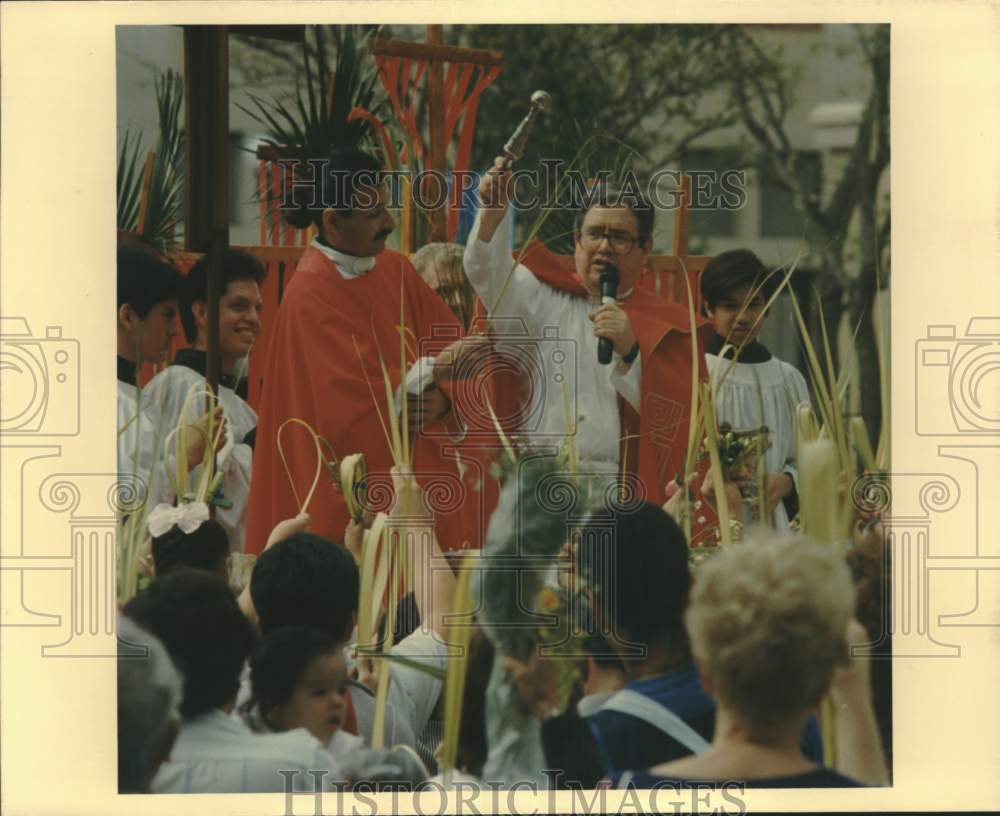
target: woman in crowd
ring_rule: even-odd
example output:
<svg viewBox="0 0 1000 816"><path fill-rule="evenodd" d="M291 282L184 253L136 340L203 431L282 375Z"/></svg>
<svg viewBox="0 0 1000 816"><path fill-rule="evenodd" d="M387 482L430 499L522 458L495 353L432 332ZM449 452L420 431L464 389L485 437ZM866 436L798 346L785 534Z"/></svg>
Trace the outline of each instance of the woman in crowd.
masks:
<svg viewBox="0 0 1000 816"><path fill-rule="evenodd" d="M788 537L747 543L727 549L700 568L686 616L692 648L704 688L716 699L717 711L713 741L706 751L654 767L651 771L626 775L618 784L644 787L739 780L754 788L837 787L886 784L886 771L877 736L866 663L851 657L850 648L867 640L863 629L853 618L854 595L848 570L841 554L829 547L820 547L798 538ZM835 705L838 753L835 770L818 766L804 757L798 747L803 726L829 692Z"/></svg>

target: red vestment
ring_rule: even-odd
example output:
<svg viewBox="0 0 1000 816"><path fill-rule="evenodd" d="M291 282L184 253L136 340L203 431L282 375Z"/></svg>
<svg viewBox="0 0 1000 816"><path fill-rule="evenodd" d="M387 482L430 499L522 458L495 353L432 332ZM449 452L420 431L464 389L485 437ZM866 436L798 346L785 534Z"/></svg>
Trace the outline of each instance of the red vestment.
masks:
<svg viewBox="0 0 1000 816"><path fill-rule="evenodd" d="M619 399L623 437L628 440L621 450L625 473L643 485L646 500L662 505L666 501L665 488L668 482L683 473L688 441L691 407L692 355L690 317L688 309L655 295L649 286L639 283L635 293L619 305L627 315L639 345L642 363L641 410L639 414L623 399ZM540 280L553 288L583 297L587 294L583 286L541 241L533 241L523 252L515 250L514 257ZM703 318L696 316L699 380L708 382L702 345L712 334L712 325Z"/></svg>
<svg viewBox="0 0 1000 816"><path fill-rule="evenodd" d="M401 379L400 338L401 303L407 334L407 368L419 356L432 356L461 335L458 323L443 301L425 284L404 255L388 250L378 254L373 270L348 280L322 252L310 246L304 253L289 284L272 326L262 389L248 511L246 552L260 553L275 523L294 516L300 510L277 448L277 432L282 423L294 416L307 422L328 441L339 458L363 451L369 470L369 506L386 510L391 503L391 452L378 415L389 416L380 359L380 352L395 390ZM411 443L413 468L434 514L439 541L443 550L480 546L482 492L475 491L476 476L440 422L435 422ZM311 517L310 531L340 542L349 519L344 500L325 469L307 511ZM282 445L299 500L304 500L316 471L315 445L306 429L293 422L282 432ZM463 458L465 477L461 476L456 457Z"/></svg>

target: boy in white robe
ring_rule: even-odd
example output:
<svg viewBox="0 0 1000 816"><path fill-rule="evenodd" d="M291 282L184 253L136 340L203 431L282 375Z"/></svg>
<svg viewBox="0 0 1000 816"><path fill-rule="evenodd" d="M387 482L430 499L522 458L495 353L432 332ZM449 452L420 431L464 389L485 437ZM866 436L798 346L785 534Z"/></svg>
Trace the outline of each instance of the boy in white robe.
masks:
<svg viewBox="0 0 1000 816"><path fill-rule="evenodd" d="M178 302L182 292L182 276L172 265L151 250L140 245L122 245L117 250L117 441L119 479L126 482L137 481L137 489L147 493L147 501L153 503L173 501L173 492L163 466L163 442L171 426L164 421L157 407L137 386L136 371L144 362L160 363L165 359L177 330ZM204 447L204 436L192 432L189 436L188 457L190 461L201 460ZM203 425L208 422L205 414L197 420Z"/></svg>
<svg viewBox="0 0 1000 816"><path fill-rule="evenodd" d="M217 466L222 474L223 499L232 506L217 508L216 517L228 534L231 548L234 552L243 552L245 518L252 464L253 445L258 416L245 400L245 378L241 378L241 372L245 371L248 355L261 326L260 315L263 305L259 287L265 276L264 266L253 255L230 249L222 259L221 290L219 305L219 342L222 360L222 374L219 385L219 400L227 426L228 438L217 454ZM159 410L167 427L172 428L179 422L185 401L193 385L205 383L208 333L207 295L207 255L196 263L186 277L181 309L181 318L187 338L193 347L178 350L172 365L151 380L144 391ZM197 397L188 414L200 413L205 397Z"/></svg>
<svg viewBox="0 0 1000 816"><path fill-rule="evenodd" d="M788 530L789 520L797 513L796 412L799 403L810 402L808 388L802 375L795 367L775 357L756 339L764 324L766 304L780 282L751 251L739 249L721 253L708 263L701 277L700 288L708 316L714 321L715 335L706 347L706 362L712 382L718 422L727 423L735 430L756 430L763 426L768 427L770 447L764 455L765 485L768 507L772 512L775 529Z"/></svg>

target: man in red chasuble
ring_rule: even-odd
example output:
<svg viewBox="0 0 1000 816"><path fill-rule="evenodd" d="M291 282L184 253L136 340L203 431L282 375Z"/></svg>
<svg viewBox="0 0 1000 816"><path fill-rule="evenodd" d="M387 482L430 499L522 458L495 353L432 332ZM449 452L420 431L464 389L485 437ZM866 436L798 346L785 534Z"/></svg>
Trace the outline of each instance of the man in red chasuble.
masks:
<svg viewBox="0 0 1000 816"><path fill-rule="evenodd" d="M526 414L533 422L520 430L532 447L557 447L567 435L573 436L582 471L631 480L640 497L661 505L666 499L666 485L683 473L691 411L692 365L696 360L700 380L706 379L702 350L696 346L710 328L699 318L693 336L688 309L655 296L640 280L651 250L654 209L638 192L621 193L603 185L581 210L575 225L575 274L571 275L545 245L537 241L511 256L506 225L512 173L499 161L484 177L479 190L482 206L468 241L464 261L466 274L494 322L518 320L536 344L539 358ZM601 304L600 276L611 265L620 273L615 301ZM611 340L613 355L609 364L598 363L598 338Z"/></svg>
<svg viewBox="0 0 1000 816"><path fill-rule="evenodd" d="M390 505L392 456L382 420L389 416L382 366L383 362L398 398L402 380L409 397L412 466L432 506L440 545L446 550L480 546L477 480L458 448L464 429L442 385L434 382L434 356L461 335L457 321L442 300L422 280L405 255L386 249L386 241L396 225L387 209L389 189L377 160L355 149L335 149L327 166L317 172L313 189L295 189L301 205L283 213L298 228L314 223L320 232L302 256L278 309L268 350L261 400L247 524L247 552L260 553L274 524L297 514L309 491L317 470L316 445L306 428L291 422L282 433L279 452L278 429L290 418L302 419L329 443L338 458L364 452L369 470L369 505L375 509ZM310 531L335 540L342 541L349 518L344 499L324 468L306 511L311 516ZM401 335L407 350L402 360Z"/></svg>

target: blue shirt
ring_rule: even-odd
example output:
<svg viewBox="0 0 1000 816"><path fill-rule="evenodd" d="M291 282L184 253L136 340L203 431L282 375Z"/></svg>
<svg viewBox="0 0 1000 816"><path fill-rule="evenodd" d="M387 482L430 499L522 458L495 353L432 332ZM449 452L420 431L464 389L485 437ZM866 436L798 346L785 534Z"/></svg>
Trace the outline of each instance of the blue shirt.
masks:
<svg viewBox="0 0 1000 816"><path fill-rule="evenodd" d="M642 770L689 755L692 751L656 727L637 717L615 711L599 710L588 721L608 776L614 785L627 770ZM675 671L626 683L625 688L643 694L672 711L707 741L712 741L715 722L715 703L703 689L694 665L690 664ZM821 763L823 752L821 736L815 718L810 718L803 733L802 746L803 754L812 761Z"/></svg>

